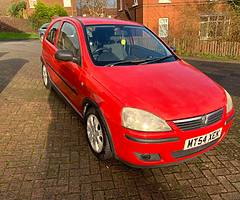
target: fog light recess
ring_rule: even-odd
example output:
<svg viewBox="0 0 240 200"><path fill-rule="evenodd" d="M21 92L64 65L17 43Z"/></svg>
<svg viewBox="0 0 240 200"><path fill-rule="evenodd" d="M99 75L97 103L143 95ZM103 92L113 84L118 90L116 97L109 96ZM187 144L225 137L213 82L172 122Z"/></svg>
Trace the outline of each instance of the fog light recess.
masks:
<svg viewBox="0 0 240 200"><path fill-rule="evenodd" d="M161 159L159 154L153 154L145 153L143 154L139 153L135 153L135 154L138 158L139 159L143 161L159 161Z"/></svg>

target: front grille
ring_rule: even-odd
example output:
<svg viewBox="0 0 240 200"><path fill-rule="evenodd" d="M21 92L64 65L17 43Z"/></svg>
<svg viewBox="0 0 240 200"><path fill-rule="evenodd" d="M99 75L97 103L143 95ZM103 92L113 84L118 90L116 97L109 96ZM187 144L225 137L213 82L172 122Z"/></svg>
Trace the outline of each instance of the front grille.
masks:
<svg viewBox="0 0 240 200"><path fill-rule="evenodd" d="M215 111L207 114L206 115L198 116L197 117L184 119L178 120L173 121L176 126L180 129L184 131L197 129L200 128L213 124L221 120L223 115L223 108L220 109Z"/></svg>

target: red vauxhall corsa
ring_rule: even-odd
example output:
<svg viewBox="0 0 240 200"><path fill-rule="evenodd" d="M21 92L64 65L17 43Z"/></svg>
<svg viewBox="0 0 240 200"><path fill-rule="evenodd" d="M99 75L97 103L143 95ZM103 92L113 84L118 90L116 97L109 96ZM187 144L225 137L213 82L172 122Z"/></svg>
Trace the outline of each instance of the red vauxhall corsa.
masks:
<svg viewBox="0 0 240 200"><path fill-rule="evenodd" d="M231 98L227 91L198 70L182 60L152 32L144 26L134 22L111 19L77 18L64 17L55 19L50 25L44 37L42 45L42 76L44 85L48 88L53 88L60 93L84 120L86 128L86 134L92 151L98 158L103 160L114 157L132 166L139 167L153 167L173 163L194 157L205 152L221 142L226 135L233 121L234 111Z"/></svg>

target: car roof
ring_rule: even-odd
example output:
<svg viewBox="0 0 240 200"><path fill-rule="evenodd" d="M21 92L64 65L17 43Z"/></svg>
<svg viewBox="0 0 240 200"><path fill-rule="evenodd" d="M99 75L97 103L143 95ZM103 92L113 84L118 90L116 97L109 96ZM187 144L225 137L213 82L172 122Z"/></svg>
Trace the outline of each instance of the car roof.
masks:
<svg viewBox="0 0 240 200"><path fill-rule="evenodd" d="M131 25L144 26L140 24L135 22L122 20L110 18L102 18L86 17L74 17L74 18L79 20L83 25L95 25L108 24L112 24L127 25ZM70 18L72 18L71 16Z"/></svg>

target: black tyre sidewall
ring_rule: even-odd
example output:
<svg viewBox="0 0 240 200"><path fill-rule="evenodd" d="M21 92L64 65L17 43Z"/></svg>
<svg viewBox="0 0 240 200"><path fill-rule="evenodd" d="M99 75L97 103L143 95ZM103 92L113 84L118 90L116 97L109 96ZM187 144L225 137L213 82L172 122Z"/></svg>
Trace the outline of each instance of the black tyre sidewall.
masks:
<svg viewBox="0 0 240 200"><path fill-rule="evenodd" d="M88 109L84 118L85 127L86 131L86 135L88 143L91 149L91 150L95 156L101 160L107 160L111 158L112 158L112 153L109 142L106 131L108 131L107 130L97 110L97 109L93 108L93 107ZM103 133L103 137L104 139L103 144L103 148L101 152L99 153L98 153L94 151L88 138L87 129L87 120L89 116L91 114L95 115L100 123Z"/></svg>

